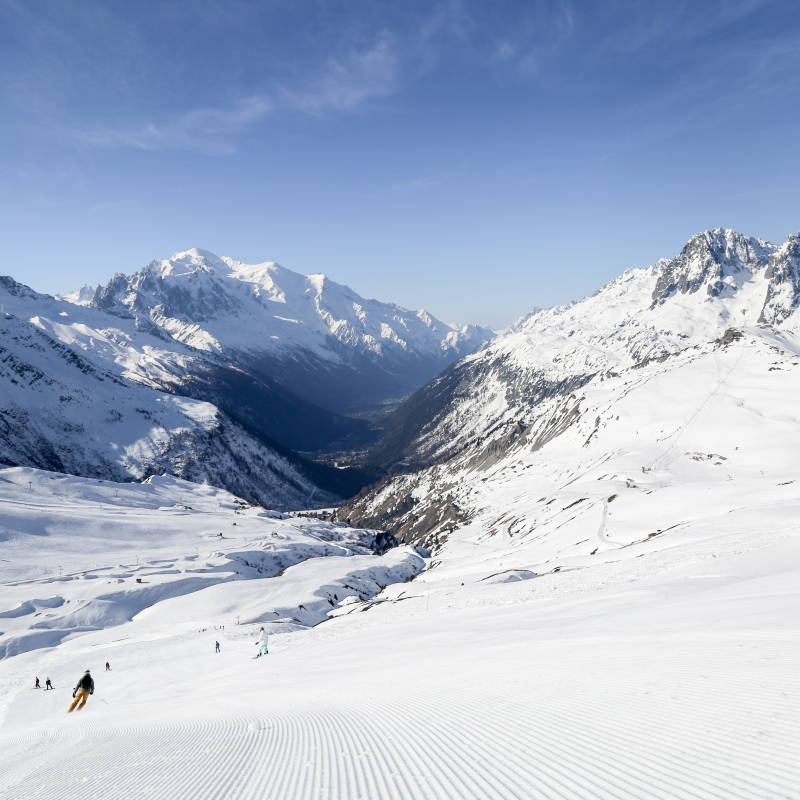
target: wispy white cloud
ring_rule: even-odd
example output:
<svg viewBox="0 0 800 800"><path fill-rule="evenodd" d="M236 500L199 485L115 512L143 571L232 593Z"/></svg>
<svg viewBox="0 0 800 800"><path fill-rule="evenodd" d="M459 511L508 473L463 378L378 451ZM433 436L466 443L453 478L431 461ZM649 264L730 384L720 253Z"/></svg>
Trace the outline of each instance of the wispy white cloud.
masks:
<svg viewBox="0 0 800 800"><path fill-rule="evenodd" d="M308 86L298 89L281 87L276 101L282 106L316 114L330 110L352 110L371 99L389 94L396 86L399 75L399 60L389 32L382 32L373 46L364 52L350 52L344 57L330 58L322 75L311 80Z"/></svg>
<svg viewBox="0 0 800 800"><path fill-rule="evenodd" d="M225 154L233 151L233 146L229 142L230 135L239 132L274 110L275 106L270 99L262 97L251 97L228 108L210 108L193 110L162 123L148 123L140 127L122 128L99 126L72 130L72 134L76 140L85 145L113 148L127 146L147 150L183 148L200 150L213 154Z"/></svg>
<svg viewBox="0 0 800 800"><path fill-rule="evenodd" d="M271 92L251 96L227 107L194 109L169 119L131 127L100 125L71 129L72 137L83 145L112 148L125 146L149 150L178 149L198 150L213 155L225 155L235 151L234 136L276 112L287 110L316 115L331 111L353 111L368 101L392 93L398 78L398 59L389 33L382 33L370 48L329 59L320 73L293 86L277 82Z"/></svg>

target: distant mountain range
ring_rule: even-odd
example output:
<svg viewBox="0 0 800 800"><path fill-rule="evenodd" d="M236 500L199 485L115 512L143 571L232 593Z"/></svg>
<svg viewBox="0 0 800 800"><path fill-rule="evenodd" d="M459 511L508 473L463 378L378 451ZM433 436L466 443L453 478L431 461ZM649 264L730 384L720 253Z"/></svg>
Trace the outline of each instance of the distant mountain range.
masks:
<svg viewBox="0 0 800 800"><path fill-rule="evenodd" d="M485 328L449 326L426 314L362 298L321 275L301 276L272 263L250 266L195 249L158 261L129 277L117 274L105 287L84 287L62 299L39 294L9 278L0 279L0 397L0 462L125 481L165 473L208 482L278 507L331 504L360 492L340 513L343 519L373 528L387 527L424 536L449 516L438 507L442 491L431 489L435 513L421 513L429 493L419 487L433 475L447 475L448 464L488 465L532 440L539 447L581 420L580 398L585 389L693 349L700 352L753 330L794 331L800 321L800 240L793 236L780 246L721 228L694 236L679 255L646 268L629 270L581 302L533 311L498 337ZM359 469L339 469L315 463L302 454L358 451ZM388 407L410 391L410 395L375 428L357 416L374 408ZM377 488L362 488L381 476L415 472L414 480L385 477Z"/></svg>
<svg viewBox="0 0 800 800"><path fill-rule="evenodd" d="M402 399L451 364L493 337L492 330L472 325L457 326L443 323L424 311L410 311L399 306L366 299L321 274L303 276L272 262L250 265L194 248L165 260L156 260L132 276L118 274L104 287L85 287L66 296L66 300L132 318L145 327L155 326L167 336L198 351L220 355L250 371L269 378L307 402L339 414L373 408Z"/></svg>
<svg viewBox="0 0 800 800"><path fill-rule="evenodd" d="M396 402L458 357L494 335L484 328L447 326L425 313L367 300L321 276L304 277L271 263L252 267L197 250L154 263L129 278L118 274L106 287L85 287L62 298L37 293L7 276L0 282L0 465L27 466L114 480L140 480L154 474L170 473L194 481L208 481L241 495L281 508L328 505L350 495L372 479L368 473L319 465L298 454L363 446L376 436L367 423L338 412Z"/></svg>

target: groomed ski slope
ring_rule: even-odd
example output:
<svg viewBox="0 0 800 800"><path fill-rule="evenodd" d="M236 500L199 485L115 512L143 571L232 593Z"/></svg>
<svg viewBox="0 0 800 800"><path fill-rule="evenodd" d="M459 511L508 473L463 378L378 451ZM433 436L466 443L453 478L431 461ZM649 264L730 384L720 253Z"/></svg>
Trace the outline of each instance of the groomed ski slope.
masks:
<svg viewBox="0 0 800 800"><path fill-rule="evenodd" d="M0 662L0 679L9 692L0 737L0 798L440 798L800 798L800 675L797 668L800 639L800 527L779 516L755 530L748 519L719 530L715 536L685 534L681 543L630 559L503 584L471 581L464 586L415 580L390 586L370 603L351 603L352 611L314 628L272 636L269 656L254 660L256 624L204 630L157 614ZM71 686L88 666L98 686L84 711L67 717ZM205 593L226 589L225 585L194 594L194 619L203 616ZM54 692L32 690L34 675L54 680ZM797 519L795 506L781 511Z"/></svg>

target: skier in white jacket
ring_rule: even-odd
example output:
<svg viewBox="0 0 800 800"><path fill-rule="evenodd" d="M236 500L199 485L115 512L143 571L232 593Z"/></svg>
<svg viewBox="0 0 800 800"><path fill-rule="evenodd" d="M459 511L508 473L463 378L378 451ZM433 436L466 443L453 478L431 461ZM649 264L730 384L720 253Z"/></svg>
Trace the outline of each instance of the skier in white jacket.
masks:
<svg viewBox="0 0 800 800"><path fill-rule="evenodd" d="M264 653L268 653L268 635L262 626L260 633L257 643L256 643L259 647L259 651L256 657L260 657Z"/></svg>

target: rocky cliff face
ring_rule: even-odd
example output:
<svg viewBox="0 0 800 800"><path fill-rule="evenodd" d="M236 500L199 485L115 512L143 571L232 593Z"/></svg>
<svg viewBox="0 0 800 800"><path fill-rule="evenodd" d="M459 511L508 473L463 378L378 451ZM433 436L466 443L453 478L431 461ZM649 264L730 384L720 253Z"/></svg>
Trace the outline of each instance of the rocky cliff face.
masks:
<svg viewBox="0 0 800 800"><path fill-rule="evenodd" d="M709 297L732 296L743 284L764 267L775 250L775 246L762 240L743 236L728 230L718 229L694 236L678 256L670 261L664 262L652 294L652 307L662 303L675 294L692 294L701 290Z"/></svg>
<svg viewBox="0 0 800 800"><path fill-rule="evenodd" d="M781 325L791 319L800 304L800 239L796 236L790 236L789 240L772 254L764 277L767 284L766 298L759 319L760 323L768 325Z"/></svg>

